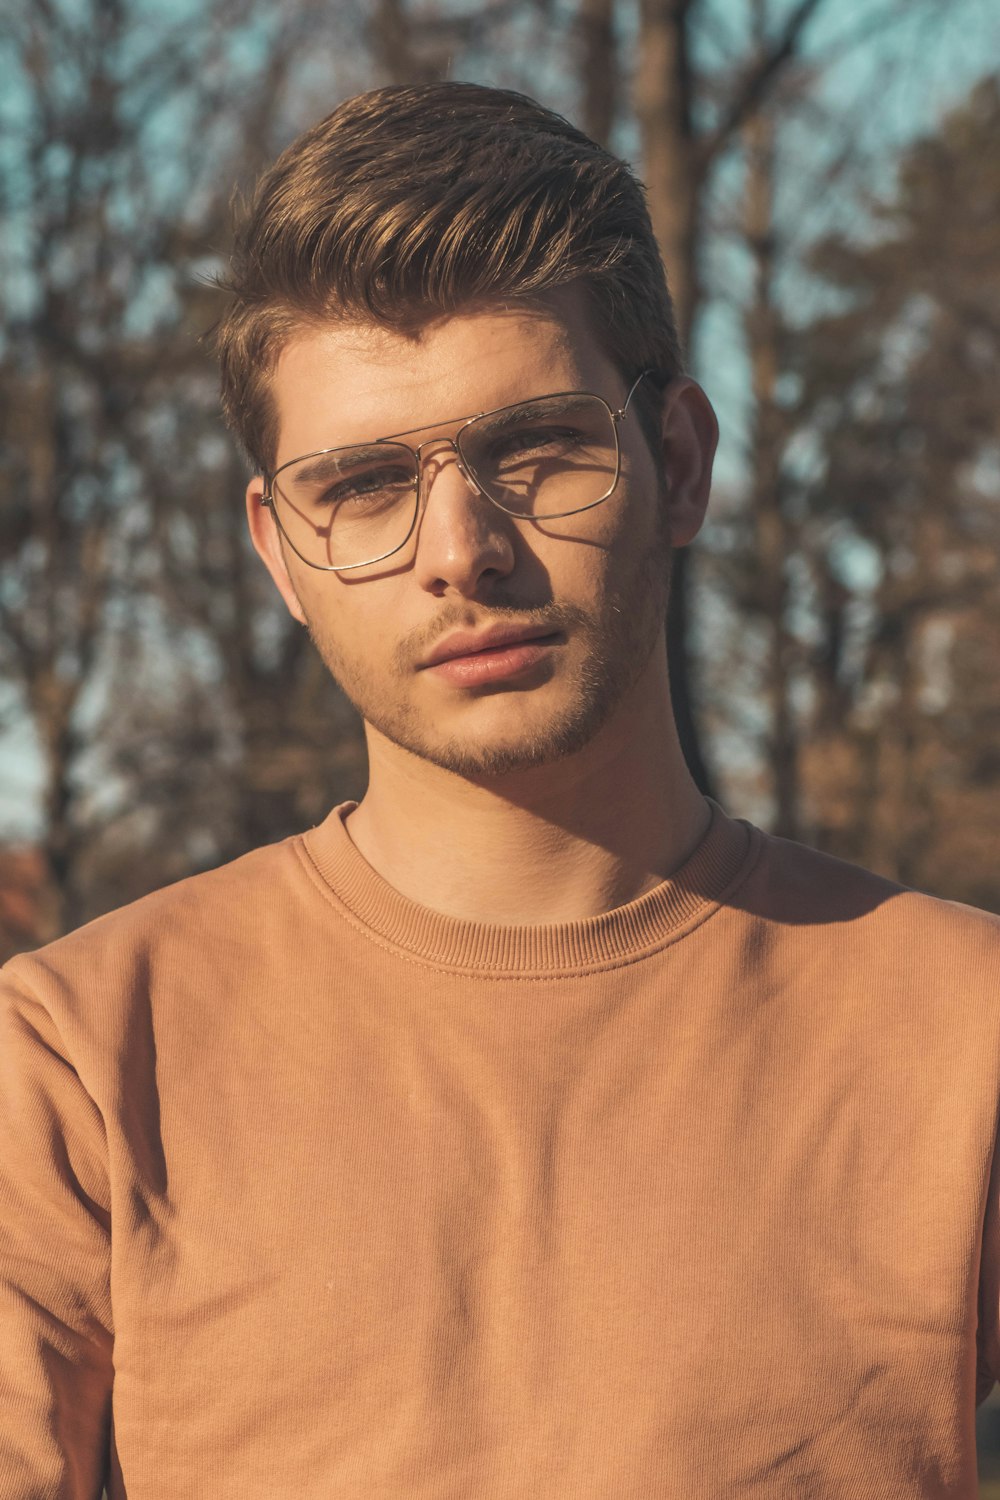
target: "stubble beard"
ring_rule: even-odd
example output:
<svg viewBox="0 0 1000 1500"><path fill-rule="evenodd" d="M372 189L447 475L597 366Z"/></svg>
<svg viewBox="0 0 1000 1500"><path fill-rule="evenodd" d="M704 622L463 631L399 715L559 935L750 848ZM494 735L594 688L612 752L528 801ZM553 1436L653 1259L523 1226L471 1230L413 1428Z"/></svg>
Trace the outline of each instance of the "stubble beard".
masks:
<svg viewBox="0 0 1000 1500"><path fill-rule="evenodd" d="M364 664L347 659L333 638L313 619L307 619L308 632L325 665L367 726L407 752L466 779L494 778L560 761L581 751L605 725L641 677L664 630L669 589L671 551L666 540L659 536L632 574L607 590L595 615L574 606L556 603L540 610L516 601L492 602L486 607L490 620L565 632L583 646L581 664L571 701L563 711L501 742L434 737L431 723L402 692L393 693L394 686L412 675L421 650L451 627L467 623L468 610L436 619L432 638L418 642L411 638L397 647L392 672L376 682L364 672ZM519 692L545 692L544 684L538 689L500 688L502 695L516 699ZM511 717L516 720L516 706L511 703Z"/></svg>

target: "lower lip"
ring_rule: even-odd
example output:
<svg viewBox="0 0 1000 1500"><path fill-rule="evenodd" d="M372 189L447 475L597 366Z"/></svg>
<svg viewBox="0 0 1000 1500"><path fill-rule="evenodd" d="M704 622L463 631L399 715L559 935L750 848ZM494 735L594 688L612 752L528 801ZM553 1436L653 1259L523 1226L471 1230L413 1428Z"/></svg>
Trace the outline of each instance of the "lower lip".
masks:
<svg viewBox="0 0 1000 1500"><path fill-rule="evenodd" d="M544 659L551 648L554 638L552 636L490 648L472 654L450 658L425 669L453 686L470 687L502 681L516 676L535 666Z"/></svg>

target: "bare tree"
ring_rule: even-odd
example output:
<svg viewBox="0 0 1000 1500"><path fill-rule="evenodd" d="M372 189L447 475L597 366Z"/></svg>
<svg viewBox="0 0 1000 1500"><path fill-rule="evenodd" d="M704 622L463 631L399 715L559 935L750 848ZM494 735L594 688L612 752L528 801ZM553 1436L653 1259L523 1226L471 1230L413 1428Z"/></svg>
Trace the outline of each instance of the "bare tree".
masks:
<svg viewBox="0 0 1000 1500"><path fill-rule="evenodd" d="M712 170L802 45L807 27L824 0L797 0L766 35L761 27L749 54L728 69L728 78L706 75L696 63L698 30L714 22L711 0L640 0L640 27L634 87L634 100L642 147L643 175L648 186L651 216L670 276L682 347L689 350L705 295L706 206ZM712 781L696 727L690 644L690 550L677 553L672 584L668 639L674 706L685 754L698 783L709 790Z"/></svg>
<svg viewBox="0 0 1000 1500"><path fill-rule="evenodd" d="M861 245L840 234L825 241L816 265L839 291L839 308L799 330L797 361L803 389L795 419L814 444L813 473L801 481L806 520L799 540L815 578L820 629L811 666L812 710L803 774L803 816L822 845L912 883L992 905L1000 903L994 851L967 858L1000 788L1000 764L994 750L1000 719L1000 690L995 667L1000 636L1000 596L995 565L1000 536L996 499L1000 491L1000 420L993 395L1000 370L1000 237L993 214L1000 149L1000 93L995 80L982 84L936 133L913 146L904 160L897 193L881 207L881 236Z"/></svg>
<svg viewBox="0 0 1000 1500"><path fill-rule="evenodd" d="M714 290L705 281L713 232L707 209L721 162L739 145L746 126L766 109L790 71L800 66L819 20L836 12L833 0L751 0L741 17L715 0L640 0L633 97L652 218L668 270L683 348L695 350L700 316ZM696 779L706 789L713 782L695 724L696 676L692 654L690 548L676 555L669 632L672 689L682 741ZM838 61L853 47L869 46L914 11L897 0L882 0L853 28L841 28L829 50Z"/></svg>
<svg viewBox="0 0 1000 1500"><path fill-rule="evenodd" d="M0 515L0 662L41 747L44 774L42 843L50 878L49 936L93 912L94 893L86 888L95 848L136 802L136 787L111 784L121 727L150 659L139 662L134 644L157 589L163 514L183 512L183 493L175 487L186 454L217 431L216 398L186 403L191 424L179 428L177 392L205 391L207 361L189 321L192 283L220 233L229 181L247 167L247 139L260 137L260 111L250 94L240 127L243 77L232 40L250 18L257 0L219 0L200 30L187 20L151 22L117 0L71 7L15 5L1 40L4 65L24 84L14 103L18 128L0 187L0 206L14 231L5 242L4 283L15 291L6 304L0 344L4 503ZM272 87L285 54L277 44L264 68ZM163 704L168 673L142 684ZM183 860L191 858L175 808L174 834ZM171 634L160 622L152 656ZM147 877L154 883L164 868L151 858ZM148 815L156 797L140 796Z"/></svg>

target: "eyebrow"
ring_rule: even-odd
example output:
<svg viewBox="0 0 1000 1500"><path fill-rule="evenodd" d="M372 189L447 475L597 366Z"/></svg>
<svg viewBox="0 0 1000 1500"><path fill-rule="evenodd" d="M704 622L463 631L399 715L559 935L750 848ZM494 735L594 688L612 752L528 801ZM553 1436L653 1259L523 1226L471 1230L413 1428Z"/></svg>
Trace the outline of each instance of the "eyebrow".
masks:
<svg viewBox="0 0 1000 1500"><path fill-rule="evenodd" d="M344 471L343 455L351 454L351 466L384 461L406 445L377 442L366 445L342 446L325 453L319 453L310 459L300 461L292 477L294 484L306 484L340 477ZM298 461L290 459L289 467Z"/></svg>
<svg viewBox="0 0 1000 1500"><path fill-rule="evenodd" d="M569 409L588 398L592 393L580 391L556 391L541 394L516 404L446 419L393 433L384 435L377 441L388 442L440 427L456 425L460 426L487 418L495 418L496 425L500 426L520 420L524 415L541 402L562 399Z"/></svg>
<svg viewBox="0 0 1000 1500"><path fill-rule="evenodd" d="M293 459L280 467L276 474L296 463L294 483L304 484L327 480L341 474L342 454L351 453L353 463L360 464L385 460L387 448L405 448L413 454L413 449L399 439L440 426L482 422L487 431L498 432L516 424L543 402L562 399L562 410L571 411L589 398L591 393L574 391L548 393L513 405L405 430L378 438L366 445L342 445L299 460Z"/></svg>
<svg viewBox="0 0 1000 1500"><path fill-rule="evenodd" d="M546 396L535 398L522 404L501 409L493 413L489 412L485 413L479 418L471 419L480 421L484 429L491 432L500 431L515 425L526 416L534 414L534 409L542 402L560 398L558 392L556 397ZM556 410L560 413L572 411L580 406L586 398L585 393L567 393Z"/></svg>

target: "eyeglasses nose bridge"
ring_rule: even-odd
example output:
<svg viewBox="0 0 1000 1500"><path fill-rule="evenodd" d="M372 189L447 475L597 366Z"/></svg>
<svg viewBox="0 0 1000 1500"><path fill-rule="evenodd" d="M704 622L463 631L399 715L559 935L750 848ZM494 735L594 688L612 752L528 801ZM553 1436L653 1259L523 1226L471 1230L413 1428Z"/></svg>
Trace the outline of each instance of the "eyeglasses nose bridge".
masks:
<svg viewBox="0 0 1000 1500"><path fill-rule="evenodd" d="M444 446L449 448L454 452L456 465L460 473L469 485L479 494L479 487L469 473L463 459L455 437L438 436L426 439L412 449L416 460L419 475L423 469L422 454L425 447L432 446Z"/></svg>

